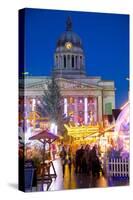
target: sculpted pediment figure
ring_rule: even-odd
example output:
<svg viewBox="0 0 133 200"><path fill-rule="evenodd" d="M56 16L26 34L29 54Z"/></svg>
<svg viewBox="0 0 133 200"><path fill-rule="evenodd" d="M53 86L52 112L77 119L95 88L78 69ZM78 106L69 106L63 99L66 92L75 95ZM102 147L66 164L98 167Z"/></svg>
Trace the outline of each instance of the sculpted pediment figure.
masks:
<svg viewBox="0 0 133 200"><path fill-rule="evenodd" d="M89 88L94 89L101 89L101 87L94 85L81 82L79 81L81 80L76 81L78 80L74 80L62 79L57 80L59 81L59 85L61 88L62 89L77 89L81 88L86 89L91 89Z"/></svg>

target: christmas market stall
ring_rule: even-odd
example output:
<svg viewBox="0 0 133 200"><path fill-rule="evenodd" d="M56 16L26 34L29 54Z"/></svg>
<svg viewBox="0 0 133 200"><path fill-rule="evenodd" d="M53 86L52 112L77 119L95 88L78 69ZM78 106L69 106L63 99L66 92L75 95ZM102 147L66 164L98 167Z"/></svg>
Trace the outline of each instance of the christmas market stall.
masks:
<svg viewBox="0 0 133 200"><path fill-rule="evenodd" d="M51 159L47 159L46 156L45 147L46 149L46 144L48 144L50 148L50 146L57 138L58 140L58 136L57 136L53 134L48 130L44 130L40 132L33 136L28 139L31 140L36 140L40 141L43 145L43 149L42 162L40 164L38 172L39 171L37 178L39 182L40 180L42 183L43 184L47 184L47 190L48 190L52 182L52 178L56 178L57 176L55 168L52 160Z"/></svg>

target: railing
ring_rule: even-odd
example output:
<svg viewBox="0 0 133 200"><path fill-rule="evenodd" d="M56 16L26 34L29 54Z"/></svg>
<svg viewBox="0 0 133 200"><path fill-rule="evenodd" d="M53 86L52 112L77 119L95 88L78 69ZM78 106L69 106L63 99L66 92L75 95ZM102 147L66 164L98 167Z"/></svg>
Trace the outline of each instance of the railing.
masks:
<svg viewBox="0 0 133 200"><path fill-rule="evenodd" d="M115 158L111 158L107 159L107 174L108 176L117 177L129 177L129 159Z"/></svg>

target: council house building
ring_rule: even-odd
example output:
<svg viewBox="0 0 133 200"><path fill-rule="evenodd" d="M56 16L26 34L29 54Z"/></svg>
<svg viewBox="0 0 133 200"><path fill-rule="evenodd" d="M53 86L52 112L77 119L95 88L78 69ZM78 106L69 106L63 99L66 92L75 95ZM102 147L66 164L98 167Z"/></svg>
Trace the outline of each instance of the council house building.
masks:
<svg viewBox="0 0 133 200"><path fill-rule="evenodd" d="M56 43L55 51L53 57L54 57L53 72L58 82L63 100L64 114L71 117L71 121L72 121L76 124L83 124L87 125L92 124L96 124L102 121L104 116L112 114L112 109L115 109L115 88L114 81L110 80L102 80L102 77L98 76L91 76L87 75L86 70L89 66L86 66L84 50L82 41L78 34L74 32L73 27L72 21L70 17L68 17L66 22L66 26L65 31L61 34ZM52 77L48 76L31 76L27 75L25 78L25 103L27 108L27 112L35 111L35 105L40 102L45 89L46 89L46 82ZM44 75L45 73L45 67L44 69ZM90 69L90 71L94 69ZM21 90L20 93L21 96Z"/></svg>

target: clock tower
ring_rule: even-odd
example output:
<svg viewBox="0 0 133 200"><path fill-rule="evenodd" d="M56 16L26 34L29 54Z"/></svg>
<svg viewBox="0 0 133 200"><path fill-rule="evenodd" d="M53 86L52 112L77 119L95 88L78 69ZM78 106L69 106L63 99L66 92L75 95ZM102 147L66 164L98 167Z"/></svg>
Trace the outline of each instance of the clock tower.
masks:
<svg viewBox="0 0 133 200"><path fill-rule="evenodd" d="M70 78L78 78L85 77L85 59L82 42L79 36L74 32L73 33L72 21L70 17L68 17L66 23L66 28L65 32L61 34L61 35L57 41L56 48L54 56L54 73L57 77Z"/></svg>

